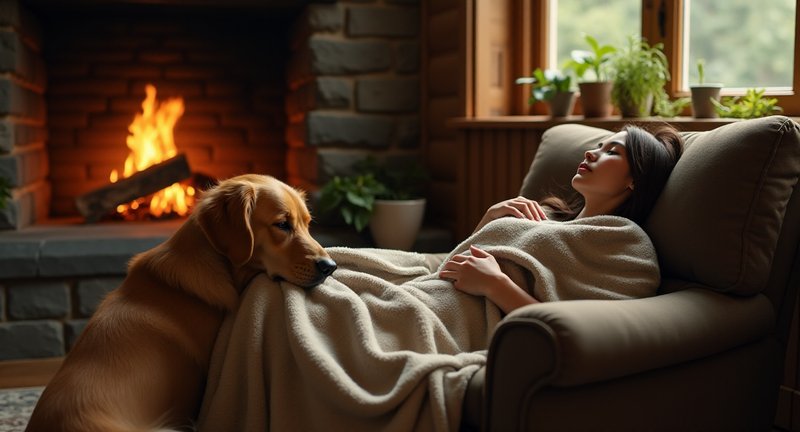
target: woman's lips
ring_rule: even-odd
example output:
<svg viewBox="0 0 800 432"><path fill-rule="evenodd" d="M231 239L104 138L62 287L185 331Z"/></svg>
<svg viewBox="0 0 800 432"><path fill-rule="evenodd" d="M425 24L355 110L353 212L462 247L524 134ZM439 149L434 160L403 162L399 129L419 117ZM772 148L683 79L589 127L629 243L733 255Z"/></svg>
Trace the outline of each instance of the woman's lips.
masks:
<svg viewBox="0 0 800 432"><path fill-rule="evenodd" d="M591 170L588 165L589 164L583 163L581 163L578 168L578 173L587 172L591 172Z"/></svg>

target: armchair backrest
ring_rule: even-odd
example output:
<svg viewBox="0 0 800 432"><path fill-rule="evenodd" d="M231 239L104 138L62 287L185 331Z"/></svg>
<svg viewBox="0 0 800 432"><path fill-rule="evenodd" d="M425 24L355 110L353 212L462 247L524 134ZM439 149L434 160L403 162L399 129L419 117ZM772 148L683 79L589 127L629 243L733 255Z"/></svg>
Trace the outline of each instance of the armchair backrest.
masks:
<svg viewBox="0 0 800 432"><path fill-rule="evenodd" d="M800 194L797 187L800 176L800 126L787 117L773 116L767 118L739 121L705 132L682 132L685 142L684 154L676 166L644 227L656 245L662 272L662 291L676 290L697 284L713 290L734 295L764 294L774 303L780 329L787 329L800 277L798 246L800 238ZM545 132L530 170L525 179L520 194L535 199L540 199L550 193L571 190L570 182L583 153L614 132L582 125L566 124L554 127Z"/></svg>

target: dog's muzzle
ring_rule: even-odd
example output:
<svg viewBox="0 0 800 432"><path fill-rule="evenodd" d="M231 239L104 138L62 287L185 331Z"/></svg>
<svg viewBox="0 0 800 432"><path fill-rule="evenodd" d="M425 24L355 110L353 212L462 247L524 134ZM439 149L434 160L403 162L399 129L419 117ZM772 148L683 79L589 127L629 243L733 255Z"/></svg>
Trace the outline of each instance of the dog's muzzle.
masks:
<svg viewBox="0 0 800 432"><path fill-rule="evenodd" d="M337 265L332 259L328 258L322 258L316 261L316 267L323 279L331 275L336 269Z"/></svg>

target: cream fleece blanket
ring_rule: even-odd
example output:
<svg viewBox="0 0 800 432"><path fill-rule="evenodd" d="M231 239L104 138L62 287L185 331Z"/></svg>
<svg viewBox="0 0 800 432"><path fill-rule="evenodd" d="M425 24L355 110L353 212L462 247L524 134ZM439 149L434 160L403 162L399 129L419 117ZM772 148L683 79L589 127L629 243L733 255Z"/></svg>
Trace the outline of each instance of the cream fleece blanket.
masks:
<svg viewBox="0 0 800 432"><path fill-rule="evenodd" d="M498 308L484 299L464 294L436 275L444 254L438 256L377 249L328 248L329 253L339 266L334 275L310 291L259 276L246 289L237 312L226 318L213 353L207 388L198 423L198 431L214 431L452 431L458 429L463 395L470 377L485 364L486 350L493 329L502 317ZM656 257L651 241L637 225L620 217L602 216L567 222L534 222L510 218L495 220L460 244L448 256L467 251L472 243L495 255L502 267L516 282L542 301L585 299L623 299L654 295L660 278Z"/></svg>

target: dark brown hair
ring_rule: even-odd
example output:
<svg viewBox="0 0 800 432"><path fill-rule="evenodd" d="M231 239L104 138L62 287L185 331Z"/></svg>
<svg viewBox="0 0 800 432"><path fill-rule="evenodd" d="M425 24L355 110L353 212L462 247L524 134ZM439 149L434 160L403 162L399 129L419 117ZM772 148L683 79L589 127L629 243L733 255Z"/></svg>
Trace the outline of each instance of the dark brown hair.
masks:
<svg viewBox="0 0 800 432"><path fill-rule="evenodd" d="M647 218L683 151L683 140L676 129L666 124L662 124L649 130L639 126L627 125L621 129L627 133L625 146L627 151L630 171L634 187L631 196L615 210L614 215L623 216L641 225ZM584 205L583 197L579 195L566 199L553 195L542 200L541 204L550 207L552 218L558 220L572 220L578 215Z"/></svg>

